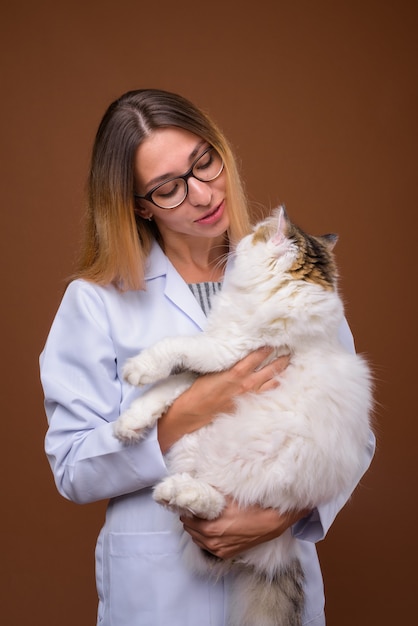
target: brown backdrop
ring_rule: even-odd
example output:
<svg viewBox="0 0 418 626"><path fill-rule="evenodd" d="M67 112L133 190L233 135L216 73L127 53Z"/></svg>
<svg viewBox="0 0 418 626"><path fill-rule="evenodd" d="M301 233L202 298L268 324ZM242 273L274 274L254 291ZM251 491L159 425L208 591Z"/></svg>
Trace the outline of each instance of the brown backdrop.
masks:
<svg viewBox="0 0 418 626"><path fill-rule="evenodd" d="M370 472L319 548L327 586L327 612L330 626L355 626L409 624L416 609L417 505L413 488L416 481L416 319L413 301L416 280L417 134L417 2L400 0L302 1L261 0L252 4L222 0L201 4L194 1L89 0L79 3L69 0L22 0L1 9L2 111L1 215L3 366L2 418L3 422L2 479L1 622L7 626L94 625L96 606L92 551L103 518L104 503L79 507L62 499L56 492L42 449L46 424L36 362L72 266L83 210L83 192L93 134L108 103L128 89L150 86L179 91L208 110L229 136L240 158L249 193L255 205L271 208L283 200L294 219L311 232L337 231L341 237L337 248L347 312L359 350L369 355L376 377L378 452Z"/></svg>

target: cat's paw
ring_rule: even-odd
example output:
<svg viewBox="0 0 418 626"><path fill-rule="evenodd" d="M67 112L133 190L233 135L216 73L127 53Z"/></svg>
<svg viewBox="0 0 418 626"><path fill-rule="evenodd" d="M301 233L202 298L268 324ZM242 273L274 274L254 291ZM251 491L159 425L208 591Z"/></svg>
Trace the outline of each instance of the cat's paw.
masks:
<svg viewBox="0 0 418 626"><path fill-rule="evenodd" d="M128 359L123 367L122 373L125 380L133 386L139 386L155 382L165 376L161 372L161 367L155 360L150 358L144 353L138 356Z"/></svg>
<svg viewBox="0 0 418 626"><path fill-rule="evenodd" d="M155 423L155 419L152 415L148 417L143 414L139 415L134 413L128 409L125 413L122 413L113 425L113 431L116 438L125 443L134 443L143 438L145 431Z"/></svg>
<svg viewBox="0 0 418 626"><path fill-rule="evenodd" d="M154 488L153 497L159 503L180 513L184 512L193 514L206 519L215 519L220 515L225 505L225 499L222 494L206 483L192 478L187 474L176 474L165 479Z"/></svg>

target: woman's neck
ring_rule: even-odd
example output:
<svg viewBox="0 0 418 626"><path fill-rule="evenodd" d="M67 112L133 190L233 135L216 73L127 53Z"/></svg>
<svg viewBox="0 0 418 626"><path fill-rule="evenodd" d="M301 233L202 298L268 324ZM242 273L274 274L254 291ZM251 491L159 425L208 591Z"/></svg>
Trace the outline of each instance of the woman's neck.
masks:
<svg viewBox="0 0 418 626"><path fill-rule="evenodd" d="M164 243L164 250L165 253L173 265L187 283L193 283L211 281L218 281L222 280L229 247L225 236L223 236L216 240L194 239L190 241L174 242Z"/></svg>

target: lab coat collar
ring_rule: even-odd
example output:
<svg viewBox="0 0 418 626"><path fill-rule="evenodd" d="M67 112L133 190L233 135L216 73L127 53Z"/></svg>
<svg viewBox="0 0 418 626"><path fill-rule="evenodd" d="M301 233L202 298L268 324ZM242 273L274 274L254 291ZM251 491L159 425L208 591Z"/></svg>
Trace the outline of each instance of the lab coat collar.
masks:
<svg viewBox="0 0 418 626"><path fill-rule="evenodd" d="M145 278L146 282L165 276L166 279L164 291L165 296L169 299L187 316L192 320L199 330L203 330L207 323L207 319L195 297L186 283L171 263L157 242L154 240L148 259L145 274Z"/></svg>

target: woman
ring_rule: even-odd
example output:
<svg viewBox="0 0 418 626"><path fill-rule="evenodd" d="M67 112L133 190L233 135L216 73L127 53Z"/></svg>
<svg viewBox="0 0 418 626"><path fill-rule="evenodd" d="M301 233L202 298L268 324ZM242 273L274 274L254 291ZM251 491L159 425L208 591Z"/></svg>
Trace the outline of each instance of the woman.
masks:
<svg viewBox="0 0 418 626"><path fill-rule="evenodd" d="M61 495L80 503L110 498L105 522L96 547L96 570L99 599L98 624L109 626L224 626L228 600L228 577L217 582L197 578L184 566L172 513L155 503L151 497L152 487L167 474L163 455L178 438L209 423L217 413L231 409L234 397L247 391L260 393L277 385L277 376L288 362L282 357L262 367L268 349L257 350L225 372L202 376L179 398L140 443L125 447L113 436L112 423L140 392L124 382L120 371L126 359L167 335L197 333L204 327L211 295L220 288L229 247L249 231L250 224L245 196L232 153L221 132L206 115L180 96L157 90L139 90L125 94L109 107L100 125L94 146L89 181L88 217L83 252L76 276L67 288L40 361L49 426L45 448ZM181 519L196 544L221 558L230 558L245 549L278 536L289 526L300 540L306 579L305 624L324 625L324 601L322 583L314 542L322 538L350 494L345 493L337 501L313 511L296 511L286 515L255 507L240 511L232 501L220 518L211 522L194 517ZM352 349L351 335L346 327L340 333L348 349ZM373 454L373 441L364 456L364 472Z"/></svg>

